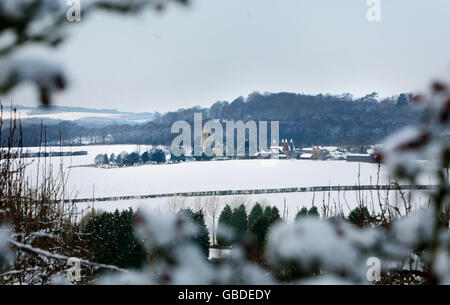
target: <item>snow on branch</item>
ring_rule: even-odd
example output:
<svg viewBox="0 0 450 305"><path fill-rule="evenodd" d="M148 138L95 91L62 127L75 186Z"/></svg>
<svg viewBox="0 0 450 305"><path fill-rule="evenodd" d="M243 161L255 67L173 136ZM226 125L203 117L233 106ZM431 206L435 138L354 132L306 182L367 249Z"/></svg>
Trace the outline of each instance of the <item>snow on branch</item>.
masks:
<svg viewBox="0 0 450 305"><path fill-rule="evenodd" d="M46 250L41 249L32 247L32 246L21 243L9 238L7 241L16 247L21 249L23 250L27 250L37 254L45 257L51 259L66 261L70 258L69 257L51 252ZM127 272L127 271L116 266L96 263L95 262L91 262L83 259L79 259L80 263L83 264L100 268L108 269L110 270L123 272Z"/></svg>
<svg viewBox="0 0 450 305"><path fill-rule="evenodd" d="M0 62L0 93L5 93L20 83L30 82L37 86L40 96L40 100L42 104L47 106L51 104L51 93L65 89L67 85L67 81L61 68L54 64L43 60L28 58L15 58L13 59L7 59Z"/></svg>
<svg viewBox="0 0 450 305"><path fill-rule="evenodd" d="M52 101L51 97L54 92L65 89L67 85L66 77L59 69L57 74L54 65L40 59L28 60L18 59L14 56L20 49L32 44L37 44L51 48L59 46L68 36L66 31L71 23L68 19L68 11L69 7L66 0L1 0L0 5L0 94L6 94L22 82L31 81L36 84L39 94L41 103L45 106L50 105ZM188 0L85 0L80 7L80 15L84 18L93 12L101 10L133 15L138 14L148 7L153 9L160 10L169 2L176 2L187 5Z"/></svg>

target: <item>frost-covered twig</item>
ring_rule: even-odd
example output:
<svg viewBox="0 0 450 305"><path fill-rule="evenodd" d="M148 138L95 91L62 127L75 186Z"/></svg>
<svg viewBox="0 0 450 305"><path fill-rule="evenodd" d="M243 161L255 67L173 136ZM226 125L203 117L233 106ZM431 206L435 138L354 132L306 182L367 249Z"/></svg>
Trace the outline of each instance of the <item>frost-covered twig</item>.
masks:
<svg viewBox="0 0 450 305"><path fill-rule="evenodd" d="M66 261L70 258L64 255L63 255L52 253L48 251L30 246L16 241L12 239L7 240L14 246L24 250L27 250L46 257L52 259ZM123 269L116 266L97 263L88 261L83 259L79 259L80 263L83 264L100 268L123 272L127 272L127 271Z"/></svg>

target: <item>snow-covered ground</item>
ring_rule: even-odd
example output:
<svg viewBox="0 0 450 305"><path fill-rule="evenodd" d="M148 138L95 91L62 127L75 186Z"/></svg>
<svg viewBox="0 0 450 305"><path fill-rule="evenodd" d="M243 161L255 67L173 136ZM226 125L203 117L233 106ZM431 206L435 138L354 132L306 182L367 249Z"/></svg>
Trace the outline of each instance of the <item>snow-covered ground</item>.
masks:
<svg viewBox="0 0 450 305"><path fill-rule="evenodd" d="M88 151L88 156L60 157L47 158L47 163L51 160L53 167L58 168L61 161L69 176L67 188L70 192L68 198L86 198L112 196L153 194L196 191L229 190L312 186L347 185L366 184L376 184L378 167L376 164L339 161L291 160L242 160L195 162L188 162L177 164L149 165L109 169L89 167L72 167L74 166L91 164L98 153L117 154L123 151L131 152L139 149L142 154L148 146L124 145L98 145L96 146L57 147L49 148L53 151L77 151L84 150ZM219 197L222 202L235 203L243 200L250 204L259 201L263 201L277 206L282 213L285 200L289 210L289 218L293 216L302 206L311 207L314 198L315 205L321 206L323 201L341 203L346 213L348 213L348 207L355 207L357 192L340 193L332 192L329 199L327 192L313 194L309 193L267 194L247 196L229 196ZM150 205L162 210L166 209L167 198L153 199L106 202L96 202L94 207L106 210L122 209L129 207L137 208L144 205ZM389 180L382 166L380 174L380 184L387 184ZM37 160L33 160L29 170L30 175L35 177ZM187 205L194 204L196 198L187 198ZM370 192L364 192L365 199L371 200ZM429 184L430 180L425 177L421 183ZM79 203L80 208L85 208L89 204ZM374 191L373 196L376 200L377 195ZM33 152L37 148L28 148Z"/></svg>
<svg viewBox="0 0 450 305"><path fill-rule="evenodd" d="M30 107L26 108L20 108L23 106L19 106L14 114L9 107L3 110L3 114L2 118L5 120L15 117L21 120L24 125L32 123L37 124L43 123L49 125L58 123L64 121L70 121L83 126L104 126L118 124L130 124L134 125L147 122L153 119L154 115L151 113L142 113L120 112L116 110L106 109L72 108L74 107L56 107L48 109L44 108L34 108Z"/></svg>

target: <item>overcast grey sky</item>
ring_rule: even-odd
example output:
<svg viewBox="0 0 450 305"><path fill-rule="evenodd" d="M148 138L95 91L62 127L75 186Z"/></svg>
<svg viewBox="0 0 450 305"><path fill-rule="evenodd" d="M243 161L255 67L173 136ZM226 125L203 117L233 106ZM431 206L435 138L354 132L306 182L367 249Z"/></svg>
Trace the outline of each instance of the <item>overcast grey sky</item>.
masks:
<svg viewBox="0 0 450 305"><path fill-rule="evenodd" d="M366 18L367 7L366 0L195 0L189 8L173 5L162 13L148 12L136 18L100 14L70 26L70 38L62 47L52 52L32 49L25 52L44 54L63 64L72 84L66 93L56 95L57 105L105 108L115 108L125 111L166 111L198 105L207 106L219 100L231 101L241 95L245 96L254 91L267 92L330 93L337 94L348 92L358 96L374 91L384 96L420 89L433 78L446 73L450 76L450 0L381 0L381 22L369 23ZM12 95L14 104L36 105L35 91L23 87Z"/></svg>

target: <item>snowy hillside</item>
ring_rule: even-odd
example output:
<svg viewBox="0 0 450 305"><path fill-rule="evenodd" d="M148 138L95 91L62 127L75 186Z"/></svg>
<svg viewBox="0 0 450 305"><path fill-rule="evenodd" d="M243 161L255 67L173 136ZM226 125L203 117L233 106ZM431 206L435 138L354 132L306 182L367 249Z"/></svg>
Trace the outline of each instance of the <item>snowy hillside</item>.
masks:
<svg viewBox="0 0 450 305"><path fill-rule="evenodd" d="M97 109L74 107L58 107L58 106L50 108L26 107L24 106L16 105L12 107L16 109L16 116L21 119L23 124L37 123L42 122L46 124L56 124L62 121L70 121L87 126L101 126L119 124L128 124L133 125L138 124L152 120L154 117L154 113L143 113L121 112L114 109ZM3 115L3 119L11 118L12 112L10 105L4 108Z"/></svg>

